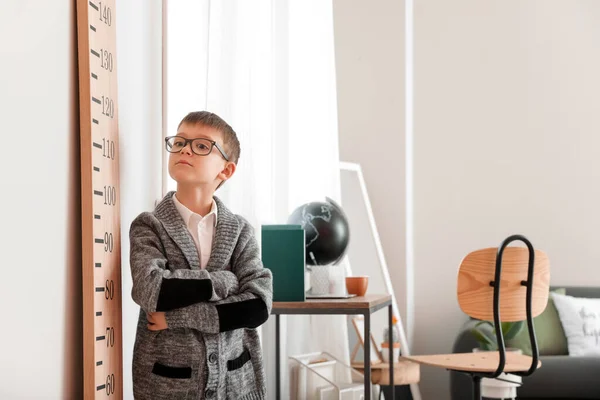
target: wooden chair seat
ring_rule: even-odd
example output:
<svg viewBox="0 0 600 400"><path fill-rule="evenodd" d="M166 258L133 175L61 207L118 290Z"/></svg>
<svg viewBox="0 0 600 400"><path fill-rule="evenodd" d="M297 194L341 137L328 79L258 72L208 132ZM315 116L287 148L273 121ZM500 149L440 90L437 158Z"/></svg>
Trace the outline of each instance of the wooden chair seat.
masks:
<svg viewBox="0 0 600 400"><path fill-rule="evenodd" d="M487 351L485 352L462 353L435 355L411 356L401 357L403 359L426 365L444 368L450 370L470 372L495 372L498 367L499 359L499 351ZM507 352L504 372L508 373L513 372L523 372L529 370L532 362L532 357L512 352ZM541 365L541 361L538 361L538 369Z"/></svg>
<svg viewBox="0 0 600 400"><path fill-rule="evenodd" d="M529 240L522 235L511 235L503 241L498 248L487 248L471 252L461 261L458 273L457 288L457 297L461 310L470 317L481 320L494 322L499 333L496 341L499 348L503 334L497 325L503 322L527 321L527 326L533 326L533 318L542 313L547 305L550 279L550 269L548 257L543 251L535 250ZM407 356L402 359L417 363L470 374L473 382L473 400L482 400L481 385L482 379L495 373L499 367L500 352L496 351L416 356ZM513 352L504 352L506 359L501 372L510 373L522 372L521 376L529 376L542 365L536 354L537 365L531 369L534 358ZM507 247L514 241L522 241L527 247ZM536 337L531 335L532 349L536 348Z"/></svg>

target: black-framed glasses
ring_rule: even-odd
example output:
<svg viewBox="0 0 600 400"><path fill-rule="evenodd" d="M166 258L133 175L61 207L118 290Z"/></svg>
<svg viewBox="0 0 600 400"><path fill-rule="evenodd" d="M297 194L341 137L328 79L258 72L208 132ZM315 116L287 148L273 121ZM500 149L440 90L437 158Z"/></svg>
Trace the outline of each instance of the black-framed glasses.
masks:
<svg viewBox="0 0 600 400"><path fill-rule="evenodd" d="M209 155L214 147L220 152L225 160L229 162L229 158L227 155L218 143L212 140L205 138L188 139L180 136L171 136L165 138L165 145L168 152L174 153L179 152L186 147L187 144L190 143L190 147L193 153L202 156Z"/></svg>

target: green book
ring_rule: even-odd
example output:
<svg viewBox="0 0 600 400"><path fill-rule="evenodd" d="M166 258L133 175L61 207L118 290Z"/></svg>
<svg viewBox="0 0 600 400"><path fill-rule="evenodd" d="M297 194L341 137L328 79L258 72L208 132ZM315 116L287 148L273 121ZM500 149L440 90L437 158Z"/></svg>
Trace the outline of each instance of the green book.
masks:
<svg viewBox="0 0 600 400"><path fill-rule="evenodd" d="M305 263L305 232L301 225L295 225L283 224L281 225L263 225L261 230L262 234L261 242L262 260L264 266L272 271L273 279L273 301L305 301L305 289L304 285Z"/></svg>

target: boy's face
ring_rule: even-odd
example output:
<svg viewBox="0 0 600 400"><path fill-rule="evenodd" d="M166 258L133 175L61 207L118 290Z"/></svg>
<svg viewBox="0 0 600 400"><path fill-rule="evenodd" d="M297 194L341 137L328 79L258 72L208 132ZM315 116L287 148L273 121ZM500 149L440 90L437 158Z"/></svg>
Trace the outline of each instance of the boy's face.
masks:
<svg viewBox="0 0 600 400"><path fill-rule="evenodd" d="M222 180L229 179L235 170L235 164L231 162L227 162L215 146L209 155L203 156L195 154L191 149L191 143L188 143L180 152L170 153L168 167L169 175L180 185L190 185L215 189ZM225 151L222 138L222 134L216 129L199 124L191 124L182 123L178 130L177 135L188 139L204 138L212 140L218 143Z"/></svg>

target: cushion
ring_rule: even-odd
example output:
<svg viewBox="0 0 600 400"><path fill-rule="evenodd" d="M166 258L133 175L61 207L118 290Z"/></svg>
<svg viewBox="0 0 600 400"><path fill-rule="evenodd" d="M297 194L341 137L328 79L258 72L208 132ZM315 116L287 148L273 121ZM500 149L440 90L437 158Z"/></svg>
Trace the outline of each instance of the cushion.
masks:
<svg viewBox="0 0 600 400"><path fill-rule="evenodd" d="M568 355L568 350L567 339L564 332L563 327L551 295L549 296L547 305L544 311L539 315L533 319L539 354L542 355ZM516 336L506 343L507 347L513 347L521 349L524 354L531 356L532 352L527 324ZM566 294L566 290L563 288L552 290L552 293Z"/></svg>
<svg viewBox="0 0 600 400"><path fill-rule="evenodd" d="M600 299L588 298L581 298L553 293L552 296L561 321L564 329L568 344L569 355L574 356L600 356Z"/></svg>

